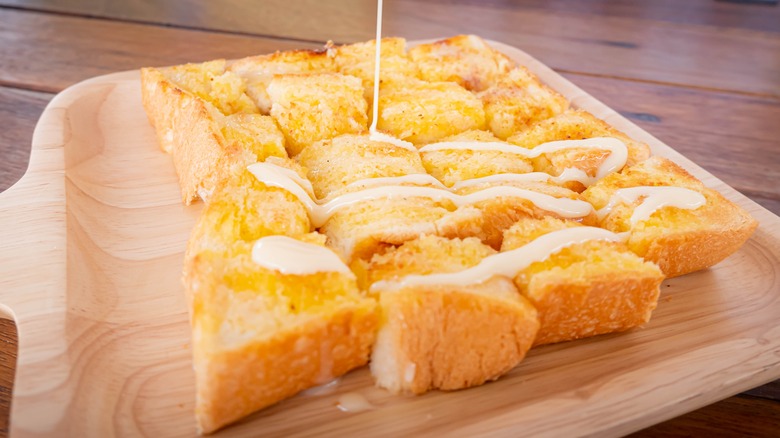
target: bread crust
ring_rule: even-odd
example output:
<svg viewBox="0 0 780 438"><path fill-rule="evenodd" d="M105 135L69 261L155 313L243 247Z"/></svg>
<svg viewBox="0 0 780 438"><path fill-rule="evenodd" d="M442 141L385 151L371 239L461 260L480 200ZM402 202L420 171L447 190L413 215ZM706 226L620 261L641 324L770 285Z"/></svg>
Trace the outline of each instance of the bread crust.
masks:
<svg viewBox="0 0 780 438"><path fill-rule="evenodd" d="M661 157L653 157L620 173L607 176L584 192L582 196L598 209L603 207L618 189L641 186L668 186L681 187L701 193L706 199L705 205L693 210L681 210L674 207L662 208L653 213L649 219L632 226L627 224L627 219L633 210L633 206L620 205L600 221L600 226L618 232L630 231L627 246L637 254L659 265L667 277L674 277L708 268L723 260L741 247L754 232L759 224L747 212L717 192L706 187L698 180L672 161Z"/></svg>
<svg viewBox="0 0 780 438"><path fill-rule="evenodd" d="M201 433L208 434L251 413L294 395L305 389L325 383L351 370L367 363L371 346L374 340L377 322L372 303L362 303L367 305L344 306L328 318L315 318L299 326L291 327L266 338L247 343L236 349L225 351L212 351L196 345L194 351L197 383L196 414L198 428Z"/></svg>
<svg viewBox="0 0 780 438"><path fill-rule="evenodd" d="M208 103L175 85L158 70L153 68L141 69L142 101L150 121L155 128L160 146L166 152L171 154L179 180L183 204L188 205L199 197L199 192L211 192L219 181L227 178L231 173L248 165L255 161L254 155L236 144L226 142L221 133L219 124L215 121L215 117L221 117L218 111Z"/></svg>
<svg viewBox="0 0 780 438"><path fill-rule="evenodd" d="M435 286L430 288L416 288L382 293L380 300L384 322L375 347L371 366L378 384L393 392L408 392L420 394L433 389L454 390L475 386L498 378L516 366L524 357L530 347L538 328L536 312L528 302L517 294L515 301L479 293L471 293L465 288ZM388 359L396 362L395 373L382 373L381 364ZM497 278L493 283L507 280Z"/></svg>
<svg viewBox="0 0 780 438"><path fill-rule="evenodd" d="M615 274L599 276L582 281L563 282L551 275L536 276L530 283L528 297L539 312L540 328L533 345L538 345L578 339L608 333L624 331L641 325L649 321L652 312L656 307L663 277L660 272L639 274L631 272L637 276Z"/></svg>

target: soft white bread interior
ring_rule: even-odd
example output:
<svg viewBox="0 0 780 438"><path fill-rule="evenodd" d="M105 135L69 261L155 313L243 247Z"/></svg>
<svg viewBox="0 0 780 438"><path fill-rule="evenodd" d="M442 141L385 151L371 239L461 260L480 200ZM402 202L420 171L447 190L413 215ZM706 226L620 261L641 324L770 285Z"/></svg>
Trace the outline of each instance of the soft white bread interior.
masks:
<svg viewBox="0 0 780 438"><path fill-rule="evenodd" d="M516 366L523 358L530 347L538 327L535 309L517 291L509 279L497 277L482 284L461 286L444 285L426 286L377 291L381 310L381 325L373 348L370 367L378 385L393 392L420 394L433 389L454 390L474 386L498 378ZM460 271L476 264L483 258L496 252L475 239L453 240L432 236L424 236L362 262L363 282L369 284L382 280L392 280L405 275Z"/></svg>

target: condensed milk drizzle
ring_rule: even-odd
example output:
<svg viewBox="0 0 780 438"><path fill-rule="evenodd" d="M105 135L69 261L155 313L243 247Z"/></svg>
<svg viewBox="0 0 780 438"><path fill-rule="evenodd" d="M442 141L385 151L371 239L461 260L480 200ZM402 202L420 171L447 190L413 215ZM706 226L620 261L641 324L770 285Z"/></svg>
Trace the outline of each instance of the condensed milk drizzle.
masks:
<svg viewBox="0 0 780 438"><path fill-rule="evenodd" d="M706 199L701 193L687 188L667 186L641 186L619 189L612 195L607 205L596 212L599 219L604 219L618 204L633 204L640 198L644 198L634 210L630 219L631 225L648 220L655 211L665 207L674 207L682 209L696 209L706 204Z"/></svg>
<svg viewBox="0 0 780 438"><path fill-rule="evenodd" d="M336 272L348 275L352 279L355 275L334 252L327 248L319 245L304 242L285 236L265 236L255 242L252 249L252 259L255 263L268 269L275 270L287 275L307 275L322 272Z"/></svg>
<svg viewBox="0 0 780 438"><path fill-rule="evenodd" d="M559 230L543 235L521 247L489 256L473 267L459 272L422 275L410 275L394 280L384 280L374 283L371 287L371 291L388 291L417 286L448 285L460 286L482 283L496 276L513 278L521 271L535 262L542 261L566 247L592 240L603 240L617 242L622 240L620 236L605 229L593 227L576 227Z"/></svg>
<svg viewBox="0 0 780 438"><path fill-rule="evenodd" d="M435 187L394 185L375 186L338 196L321 204L316 201L292 178L284 171L279 171L280 167L265 161L248 166L248 170L261 182L267 185L284 189L296 196L307 209L313 226L318 228L325 224L329 218L339 210L354 204L370 200L394 197L419 197L451 201L457 206L468 205L498 197L516 197L528 200L540 208L553 212L564 218L581 218L593 212L592 206L587 202L575 199L559 198L530 190L509 186L494 186L464 195L457 194L448 189Z"/></svg>
<svg viewBox="0 0 780 438"><path fill-rule="evenodd" d="M563 173L556 177L549 178L557 182L578 181L587 186L592 184L611 173L618 171L624 167L628 158L628 150L624 142L616 138L610 137L595 137L590 139L553 141L541 144L530 149L519 146L501 142L488 142L468 141L444 142L429 144L419 149L420 153L447 150L496 151L520 155L527 158L535 158L546 153L575 148L583 148L608 150L610 153L597 169L595 176L590 176L580 169L573 168L565 169Z"/></svg>

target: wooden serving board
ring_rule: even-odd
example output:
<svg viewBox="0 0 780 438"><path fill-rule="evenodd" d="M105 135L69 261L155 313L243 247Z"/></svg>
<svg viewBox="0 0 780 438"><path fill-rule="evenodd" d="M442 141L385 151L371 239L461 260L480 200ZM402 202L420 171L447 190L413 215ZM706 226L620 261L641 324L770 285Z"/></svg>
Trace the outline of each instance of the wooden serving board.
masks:
<svg viewBox="0 0 780 438"><path fill-rule="evenodd" d="M71 87L54 98L41 117L34 134L29 170L21 181L0 196L0 313L17 320L19 351L11 414L11 436L194 436L194 380L189 349L190 333L180 275L184 247L201 207L182 207L171 159L160 151L141 105L138 71L97 77ZM659 307L643 329L533 349L518 367L495 383L453 393L434 392L418 397L393 396L374 387L366 368L350 373L333 386L293 397L220 432L217 436L296 435L393 435L429 433L460 435L618 435L632 432L780 377L780 219L732 189L520 50L498 43L493 45L528 67L574 103L651 146L654 153L671 158L748 211L761 222L756 234L740 251L712 269L664 282ZM358 413L343 413L335 407L340 394L360 392L376 409Z"/></svg>

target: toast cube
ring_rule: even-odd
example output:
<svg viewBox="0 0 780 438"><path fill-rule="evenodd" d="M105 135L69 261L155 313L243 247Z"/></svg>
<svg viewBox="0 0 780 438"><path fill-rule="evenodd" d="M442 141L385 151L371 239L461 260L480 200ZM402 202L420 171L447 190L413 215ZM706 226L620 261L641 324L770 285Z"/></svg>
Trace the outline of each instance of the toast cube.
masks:
<svg viewBox="0 0 780 438"><path fill-rule="evenodd" d="M345 260L366 259L392 246L396 246L425 234L433 234L449 237L467 237L481 234L482 225L482 213L469 206L456 209L452 203L446 200L438 201L424 197L404 196L393 198L389 197L363 201L337 211L319 230L328 237L328 244Z"/></svg>
<svg viewBox="0 0 780 438"><path fill-rule="evenodd" d="M510 75L493 86L479 93L478 96L484 104L487 126L499 139L505 139L529 127L538 122L549 118L566 111L569 107L568 99L536 80L529 81L525 70L518 69Z"/></svg>
<svg viewBox="0 0 780 438"><path fill-rule="evenodd" d="M521 155L498 151L484 151L457 149L445 149L433 151L421 151L421 158L427 172L449 187L461 181L504 173L525 173L533 171L531 160ZM473 141L482 142L499 142L501 141L488 131L472 130L441 139L442 142L469 142Z"/></svg>
<svg viewBox="0 0 780 438"><path fill-rule="evenodd" d="M594 240L565 247L542 261L536 261L518 273L514 281L519 290L537 309L540 325L534 344L538 345L565 341L614 332L624 331L646 323L656 307L663 275L658 266L635 255L623 243ZM523 218L505 232L501 252L522 247L542 235L566 228L583 226L576 222L547 217L542 219Z"/></svg>
<svg viewBox="0 0 780 438"><path fill-rule="evenodd" d="M421 394L433 389L456 390L478 385L498 378L516 366L524 357L530 347L538 328L536 310L517 291L508 278L495 277L482 284L457 286L443 285L406 287L395 290L378 290L382 322L373 349L370 366L377 385L393 392ZM406 275L457 272L475 265L495 251L483 245L476 239L449 239L432 236L423 236L371 259L362 270L370 274L364 281L371 283L381 280L393 280Z"/></svg>
<svg viewBox="0 0 780 438"><path fill-rule="evenodd" d="M257 106L261 114L269 114L272 106L272 101L266 90L275 75L336 72L336 64L327 50L293 50L295 51L276 52L272 54L247 57L236 61L228 67L228 70L241 77L246 85L246 93Z"/></svg>
<svg viewBox="0 0 780 438"><path fill-rule="evenodd" d="M344 134L359 133L367 130L367 104L363 96L361 79L336 73L322 73L301 75L276 75L268 87L268 93L272 101L271 114L285 135L288 153L293 157L309 145L317 141L328 139Z"/></svg>
<svg viewBox="0 0 780 438"><path fill-rule="evenodd" d="M317 198L324 198L332 194L336 195L351 183L364 179L382 177L393 177L411 174L426 174L425 169L417 152L388 143L370 140L368 135L345 134L332 139L319 141L306 148L295 158L308 169L308 178L312 182Z"/></svg>
<svg viewBox="0 0 780 438"><path fill-rule="evenodd" d="M366 42L340 46L333 49L334 60L340 73L357 77L362 80L365 99L372 101L374 82L376 46L376 40ZM380 81L396 80L410 77L420 79L420 74L418 68L407 56L405 51L406 41L402 38L382 38L380 51Z"/></svg>
<svg viewBox="0 0 780 438"><path fill-rule="evenodd" d="M477 92L482 91L498 83L514 66L514 62L504 55L493 49L480 37L473 35L461 35L432 43L419 45L409 50L409 56L419 67L423 79L433 82L440 82L445 81L454 82L471 91Z"/></svg>
<svg viewBox="0 0 780 438"><path fill-rule="evenodd" d="M446 137L470 130L483 129L485 121L484 110L480 101L471 93L462 87L452 82L428 82L411 78L384 83L380 87L378 129L403 140L411 142L417 145L434 142Z"/></svg>
<svg viewBox="0 0 780 438"><path fill-rule="evenodd" d="M295 236L308 233L312 227L306 209L294 195L281 188L267 186L259 181L251 172L245 170L222 182L211 196L209 204L205 207L191 234L185 259L185 269L192 258L202 252L226 253L235 241L250 243L262 237L273 235ZM274 159L270 161L302 172L302 170L289 160Z"/></svg>
<svg viewBox="0 0 780 438"><path fill-rule="evenodd" d="M246 93L246 86L241 77L230 71L226 71L226 63L225 59L221 59L197 64L187 64L170 67L160 70L168 79L179 87L210 103L225 115L240 113L258 113L258 108Z"/></svg>
<svg viewBox="0 0 780 438"><path fill-rule="evenodd" d="M528 129L510 137L506 140L510 143L525 147L529 149L547 142L562 140L578 140L599 137L613 137L621 140L626 144L628 151L628 157L626 166L634 165L650 157L650 150L648 145L634 140L586 111L572 109L558 115L539 122ZM574 149L559 151L543 155L534 159L534 169L558 176L566 169L571 167L580 168L591 176L595 174L595 170L606 157L606 152L593 149Z"/></svg>
<svg viewBox="0 0 780 438"><path fill-rule="evenodd" d="M270 121L257 114L238 112L225 116L212 102L184 89L172 81L159 69L145 68L141 70L142 100L150 121L155 128L159 144L164 151L171 154L179 180L183 203L188 205L202 194L208 194L223 180L237 172L241 172L247 165L270 156L286 156L286 152L280 149L279 129ZM193 64L171 68L179 80L184 81L194 75L190 70L200 71ZM239 105L242 99L216 102L224 107ZM198 92L202 94L211 89L204 87ZM214 78L213 74L204 74L203 78ZM210 69L218 73L222 67ZM199 84L198 80L193 79L195 85Z"/></svg>
<svg viewBox="0 0 780 438"><path fill-rule="evenodd" d="M287 158L284 135L271 117L258 114L235 114L225 118L222 126L221 133L227 142L236 144L251 152L255 155L255 161L263 161L269 157Z"/></svg>
<svg viewBox="0 0 780 438"><path fill-rule="evenodd" d="M358 289L354 275L340 272L318 272L304 275L288 274L259 265L252 259L252 246L240 241L227 255L205 252L194 257L194 268L184 282L192 297L191 317L193 336L193 358L196 380L196 418L200 433L210 433L249 414L292 396L305 389L325 383L367 363L378 324L376 301L365 296ZM302 241L322 245L324 236L299 236Z"/></svg>
<svg viewBox="0 0 780 438"><path fill-rule="evenodd" d="M465 195L494 187L512 187L535 194L539 194L553 201L558 200L567 200L565 210L569 210L571 205L581 210L582 214L575 217L565 217L555 211L549 209L543 204L536 204L533 199L509 195L497 196L471 204L481 212L483 221L482 232L479 236L484 243L496 249L501 248L504 231L522 218L539 218L552 217L576 221L589 225L596 225L597 219L594 210L574 191L544 181L508 181L506 182L487 182L457 189L456 194Z"/></svg>
<svg viewBox="0 0 780 438"><path fill-rule="evenodd" d="M706 201L704 205L692 210L668 206L655 210L648 219L632 224L631 217L642 198L631 204L619 203L599 221L600 226L613 232L629 232L627 244L630 249L640 256L659 265L667 277L674 277L708 268L720 262L733 253L750 238L758 224L747 212L715 191L704 186L701 182L675 163L665 158L654 156L617 174L609 175L583 192L583 197L597 209L604 208L618 189L643 186L667 186L687 188L701 194Z"/></svg>

